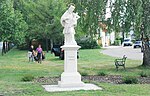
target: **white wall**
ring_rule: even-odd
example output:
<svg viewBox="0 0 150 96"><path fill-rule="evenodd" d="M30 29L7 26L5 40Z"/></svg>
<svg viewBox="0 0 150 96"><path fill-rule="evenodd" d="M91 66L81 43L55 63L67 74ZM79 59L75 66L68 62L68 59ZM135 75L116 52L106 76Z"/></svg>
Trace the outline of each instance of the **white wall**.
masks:
<svg viewBox="0 0 150 96"><path fill-rule="evenodd" d="M101 30L101 37L102 43L102 47L105 47L105 32L102 32Z"/></svg>
<svg viewBox="0 0 150 96"><path fill-rule="evenodd" d="M110 43L113 44L115 40L115 32L111 32L110 35Z"/></svg>

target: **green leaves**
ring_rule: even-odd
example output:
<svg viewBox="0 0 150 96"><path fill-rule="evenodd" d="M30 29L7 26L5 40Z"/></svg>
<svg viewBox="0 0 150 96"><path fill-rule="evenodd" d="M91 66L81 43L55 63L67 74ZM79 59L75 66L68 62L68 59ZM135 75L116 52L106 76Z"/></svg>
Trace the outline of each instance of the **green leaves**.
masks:
<svg viewBox="0 0 150 96"><path fill-rule="evenodd" d="M24 16L26 19L27 25L28 23L29 29L27 35L29 39L29 40L36 39L46 39L44 38L51 39L62 38L61 36L62 32L62 28L60 24L60 18L64 11L65 7L65 3L61 0L35 0L37 1L31 0L22 0L22 9L19 10L24 14L25 14ZM21 5L21 1L20 4L17 6Z"/></svg>
<svg viewBox="0 0 150 96"><path fill-rule="evenodd" d="M0 3L0 7L1 5L0 10L0 15L1 13L0 20L0 33L1 35L0 36L1 40L5 41L6 39L7 41L11 39L11 34L13 34L13 23L14 11L12 7L13 6L11 1L3 1L1 2Z"/></svg>
<svg viewBox="0 0 150 96"><path fill-rule="evenodd" d="M0 5L1 6L0 9L1 18L0 19L0 35L1 33L0 37L2 41L7 41L16 43L16 45L24 43L25 42L24 38L25 40L25 34L27 33L25 33L28 27L26 23L23 18L23 16L20 11L14 9L13 4L14 4L12 0L6 0L5 2L5 0L1 2Z"/></svg>
<svg viewBox="0 0 150 96"><path fill-rule="evenodd" d="M32 39L37 39L37 40L46 38L55 40L56 39L61 40L62 36L62 27L60 23L60 18L66 8L66 4L61 0L2 0L2 2L0 2L0 41L10 41L15 43L18 45L25 43L26 38L27 39L29 43Z"/></svg>
<svg viewBox="0 0 150 96"><path fill-rule="evenodd" d="M101 18L101 21L104 21L105 17L106 1L108 0L77 0L79 1L75 0L69 0L76 5L76 10L79 14L82 17L79 20L78 30L77 32L79 31L84 33L84 35L91 36L92 39L94 35L95 36L96 33L97 35L97 29L99 26L98 24ZM83 34L81 33L80 33L81 35Z"/></svg>
<svg viewBox="0 0 150 96"><path fill-rule="evenodd" d="M17 45L20 45L25 43L25 37L27 33L28 26L26 22L24 21L23 16L20 12L21 11L15 10L14 24L14 28L15 32L14 36L15 42Z"/></svg>

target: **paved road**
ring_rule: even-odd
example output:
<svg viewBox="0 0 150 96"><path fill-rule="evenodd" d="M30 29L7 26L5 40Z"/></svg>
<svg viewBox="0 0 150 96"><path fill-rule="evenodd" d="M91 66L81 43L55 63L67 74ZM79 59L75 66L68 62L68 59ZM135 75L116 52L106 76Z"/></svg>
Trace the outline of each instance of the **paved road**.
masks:
<svg viewBox="0 0 150 96"><path fill-rule="evenodd" d="M126 55L128 59L137 60L142 60L143 58L143 52L142 54L140 48L133 49L133 47L129 47L115 46L111 46L109 47L105 47L105 50L102 50L101 53L111 56L116 57L123 57L123 55Z"/></svg>

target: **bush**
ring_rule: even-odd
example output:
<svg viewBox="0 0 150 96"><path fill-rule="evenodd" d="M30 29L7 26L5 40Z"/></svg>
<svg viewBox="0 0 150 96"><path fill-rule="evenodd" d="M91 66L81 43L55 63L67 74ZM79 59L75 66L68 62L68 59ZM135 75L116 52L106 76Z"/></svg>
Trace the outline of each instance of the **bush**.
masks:
<svg viewBox="0 0 150 96"><path fill-rule="evenodd" d="M33 81L34 77L34 76L27 74L29 75L26 75L23 77L21 81L27 82L32 81Z"/></svg>
<svg viewBox="0 0 150 96"><path fill-rule="evenodd" d="M137 41L134 39L130 41L134 42L132 43L135 43Z"/></svg>
<svg viewBox="0 0 150 96"><path fill-rule="evenodd" d="M17 48L21 50L27 50L28 48L28 46L26 42L25 44L23 44L17 45Z"/></svg>
<svg viewBox="0 0 150 96"><path fill-rule="evenodd" d="M148 77L148 74L143 72L143 70L140 74L141 77Z"/></svg>
<svg viewBox="0 0 150 96"><path fill-rule="evenodd" d="M137 84L138 83L138 79L136 77L128 76L123 78L123 83L128 84Z"/></svg>
<svg viewBox="0 0 150 96"><path fill-rule="evenodd" d="M108 75L104 72L100 71L96 74L99 76L105 76Z"/></svg>
<svg viewBox="0 0 150 96"><path fill-rule="evenodd" d="M86 72L80 72L81 76L88 76L88 73Z"/></svg>
<svg viewBox="0 0 150 96"><path fill-rule="evenodd" d="M115 40L114 42L116 46L120 46L121 44L121 40Z"/></svg>
<svg viewBox="0 0 150 96"><path fill-rule="evenodd" d="M78 40L78 44L80 45L82 49L94 49L99 48L101 47L97 44L96 40L88 38L84 39L86 40Z"/></svg>

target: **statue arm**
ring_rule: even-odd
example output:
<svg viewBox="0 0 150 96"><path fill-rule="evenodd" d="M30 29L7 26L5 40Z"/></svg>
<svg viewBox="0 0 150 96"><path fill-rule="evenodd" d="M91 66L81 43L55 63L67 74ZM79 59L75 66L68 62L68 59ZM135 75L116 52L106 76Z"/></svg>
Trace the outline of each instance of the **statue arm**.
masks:
<svg viewBox="0 0 150 96"><path fill-rule="evenodd" d="M64 15L64 16L61 17L61 25L64 27L66 27L64 26L70 22L66 22L70 19L68 17Z"/></svg>
<svg viewBox="0 0 150 96"><path fill-rule="evenodd" d="M79 13L73 13L73 16L77 19L79 19L81 17L77 14Z"/></svg>

